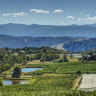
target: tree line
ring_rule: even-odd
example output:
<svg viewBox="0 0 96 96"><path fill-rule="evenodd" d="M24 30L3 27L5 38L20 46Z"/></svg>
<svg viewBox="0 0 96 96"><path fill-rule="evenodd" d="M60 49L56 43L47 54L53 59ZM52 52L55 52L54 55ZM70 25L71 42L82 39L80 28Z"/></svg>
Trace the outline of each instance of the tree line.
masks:
<svg viewBox="0 0 96 96"><path fill-rule="evenodd" d="M26 47L24 48L20 48L22 49L18 48L15 49L14 47L13 49L7 48L0 48L0 73L1 73L9 69L16 64L22 65L26 65L28 61L39 60L42 62L48 61L52 61L60 58L60 54L69 53L66 51L60 50L48 47L42 47L38 48L34 47Z"/></svg>

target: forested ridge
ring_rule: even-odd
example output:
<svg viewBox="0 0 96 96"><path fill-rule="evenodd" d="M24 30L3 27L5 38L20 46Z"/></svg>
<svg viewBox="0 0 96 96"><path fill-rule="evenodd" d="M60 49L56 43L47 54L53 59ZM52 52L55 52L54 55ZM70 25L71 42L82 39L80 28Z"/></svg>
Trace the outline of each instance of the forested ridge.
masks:
<svg viewBox="0 0 96 96"><path fill-rule="evenodd" d="M42 47L38 48L34 47L27 47L20 49L21 48L17 48L15 49L16 48L11 49L7 48L1 48L0 51L0 72L2 73L4 71L9 69L16 64L25 65L26 65L28 61L39 60L41 60L41 62L48 61L52 61L52 60L60 58L60 55L58 54L70 53L66 51L65 51L52 48L48 47Z"/></svg>

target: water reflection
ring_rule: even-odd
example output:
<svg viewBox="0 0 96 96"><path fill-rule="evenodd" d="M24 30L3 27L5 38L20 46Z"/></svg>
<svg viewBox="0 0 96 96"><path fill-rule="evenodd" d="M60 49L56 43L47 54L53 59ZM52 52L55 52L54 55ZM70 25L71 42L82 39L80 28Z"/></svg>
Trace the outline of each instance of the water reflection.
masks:
<svg viewBox="0 0 96 96"><path fill-rule="evenodd" d="M21 72L25 73L30 72L37 71L38 70L42 70L44 68L21 68ZM13 72L12 70L11 75Z"/></svg>
<svg viewBox="0 0 96 96"><path fill-rule="evenodd" d="M21 84L25 84L29 82L27 81L15 80L3 80L4 85L10 85Z"/></svg>
<svg viewBox="0 0 96 96"><path fill-rule="evenodd" d="M39 70L42 70L44 68L21 68L21 71L25 73L27 72L31 72Z"/></svg>

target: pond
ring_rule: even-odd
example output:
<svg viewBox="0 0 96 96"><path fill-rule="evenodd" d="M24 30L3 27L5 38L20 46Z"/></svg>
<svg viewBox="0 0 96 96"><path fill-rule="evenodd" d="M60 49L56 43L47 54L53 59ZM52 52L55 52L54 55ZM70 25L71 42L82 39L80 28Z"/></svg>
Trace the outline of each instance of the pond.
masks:
<svg viewBox="0 0 96 96"><path fill-rule="evenodd" d="M31 72L39 70L42 70L44 68L21 68L21 71L25 73L27 72Z"/></svg>
<svg viewBox="0 0 96 96"><path fill-rule="evenodd" d="M81 58L83 56L80 54L73 54L72 53L73 57ZM67 56L71 56L71 54L66 54Z"/></svg>
<svg viewBox="0 0 96 96"><path fill-rule="evenodd" d="M44 68L21 68L21 72L25 73L30 72L37 71L38 70L42 70ZM10 72L13 73L13 72L14 71Z"/></svg>
<svg viewBox="0 0 96 96"><path fill-rule="evenodd" d="M2 83L3 81L4 85L10 85L21 84L25 84L29 82L27 81L15 80L3 80Z"/></svg>

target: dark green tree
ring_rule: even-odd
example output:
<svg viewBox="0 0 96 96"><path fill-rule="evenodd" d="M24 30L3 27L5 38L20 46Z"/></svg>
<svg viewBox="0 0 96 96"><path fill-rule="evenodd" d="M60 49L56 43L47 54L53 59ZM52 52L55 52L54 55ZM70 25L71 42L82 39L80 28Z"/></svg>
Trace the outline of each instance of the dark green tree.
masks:
<svg viewBox="0 0 96 96"><path fill-rule="evenodd" d="M2 81L3 81L1 77L0 79L0 87L4 87L2 86L4 85Z"/></svg>
<svg viewBox="0 0 96 96"><path fill-rule="evenodd" d="M63 55L65 56L63 58L64 62L68 62L67 55Z"/></svg>
<svg viewBox="0 0 96 96"><path fill-rule="evenodd" d="M57 62L60 63L64 62L63 61L63 59L61 59Z"/></svg>
<svg viewBox="0 0 96 96"><path fill-rule="evenodd" d="M79 75L83 73L81 71L77 71L76 74Z"/></svg>
<svg viewBox="0 0 96 96"><path fill-rule="evenodd" d="M20 78L21 72L21 68L17 67L15 67L13 72L12 77Z"/></svg>
<svg viewBox="0 0 96 96"><path fill-rule="evenodd" d="M73 59L73 55L71 53L70 58Z"/></svg>
<svg viewBox="0 0 96 96"><path fill-rule="evenodd" d="M44 63L44 60L45 62L43 55L40 59L40 62Z"/></svg>

